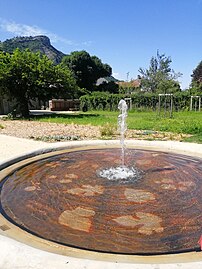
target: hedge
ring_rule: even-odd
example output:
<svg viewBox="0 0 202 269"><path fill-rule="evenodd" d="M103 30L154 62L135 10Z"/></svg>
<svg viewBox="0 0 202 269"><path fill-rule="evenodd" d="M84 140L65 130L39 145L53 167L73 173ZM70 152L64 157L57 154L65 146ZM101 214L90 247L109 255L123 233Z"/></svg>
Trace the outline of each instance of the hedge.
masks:
<svg viewBox="0 0 202 269"><path fill-rule="evenodd" d="M158 109L159 101L159 94L143 93L137 93L128 95L120 94L111 94L104 92L95 92L90 95L85 95L80 97L80 108L82 111L95 110L106 110L113 111L117 110L117 107L120 100L126 98L131 98L132 102L132 109L137 110L154 110ZM173 107L175 111L188 110L190 106L190 92L178 92L173 95ZM169 107L169 97L161 96L161 105L164 109L165 106Z"/></svg>

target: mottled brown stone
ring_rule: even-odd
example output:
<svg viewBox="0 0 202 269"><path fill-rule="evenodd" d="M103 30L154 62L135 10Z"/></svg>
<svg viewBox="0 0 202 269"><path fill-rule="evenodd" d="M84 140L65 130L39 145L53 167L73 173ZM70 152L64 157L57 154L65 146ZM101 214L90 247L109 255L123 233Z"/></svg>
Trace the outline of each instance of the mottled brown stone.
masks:
<svg viewBox="0 0 202 269"><path fill-rule="evenodd" d="M58 161L56 162L52 162L45 164L46 167L55 168L61 165Z"/></svg>
<svg viewBox="0 0 202 269"><path fill-rule="evenodd" d="M65 178L72 179L78 179L78 175L74 174L65 174Z"/></svg>
<svg viewBox="0 0 202 269"><path fill-rule="evenodd" d="M150 192L142 190L129 188L126 188L124 192L124 194L127 200L137 203L143 203L148 202L154 200L155 200L155 195Z"/></svg>
<svg viewBox="0 0 202 269"><path fill-rule="evenodd" d="M34 191L37 189L35 186L27 186L29 187L25 187L24 190L29 192Z"/></svg>
<svg viewBox="0 0 202 269"><path fill-rule="evenodd" d="M55 175L51 175L50 177L49 175L49 179L56 179L58 177Z"/></svg>
<svg viewBox="0 0 202 269"><path fill-rule="evenodd" d="M70 179L61 179L59 182L63 184L66 184L72 182L72 180Z"/></svg>
<svg viewBox="0 0 202 269"><path fill-rule="evenodd" d="M82 231L87 232L89 232L91 225L91 221L90 217L94 216L95 214L95 212L91 209L87 208L77 207L76 209L72 210L67 210L62 213L59 217L58 222L62 225L67 226L73 229Z"/></svg>
<svg viewBox="0 0 202 269"><path fill-rule="evenodd" d="M81 195L86 196L93 196L97 194L102 194L104 190L105 189L101 186L97 185L93 186L89 185L83 185L80 187L69 189L65 192L72 194L72 195L76 195L81 196Z"/></svg>
<svg viewBox="0 0 202 269"><path fill-rule="evenodd" d="M147 235L151 235L154 232L158 233L163 232L164 228L161 225L162 219L159 217L153 214L141 212L137 212L135 216L136 217L130 216L123 216L113 219L113 220L119 224L124 226L134 228L140 226L142 227L138 228L138 233Z"/></svg>
<svg viewBox="0 0 202 269"><path fill-rule="evenodd" d="M190 180L182 181L174 181L173 179L169 179L170 178L166 179L162 179L161 181L155 181L158 185L159 183L162 189L171 190L178 190L186 192L187 190L193 188L191 187L195 187L195 183L194 182Z"/></svg>

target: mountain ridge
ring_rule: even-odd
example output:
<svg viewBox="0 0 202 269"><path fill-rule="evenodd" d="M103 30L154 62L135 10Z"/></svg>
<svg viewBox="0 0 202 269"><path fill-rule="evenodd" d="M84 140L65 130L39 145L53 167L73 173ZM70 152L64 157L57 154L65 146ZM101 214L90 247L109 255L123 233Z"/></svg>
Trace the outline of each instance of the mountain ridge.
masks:
<svg viewBox="0 0 202 269"><path fill-rule="evenodd" d="M17 48L21 50L30 49L30 51L34 52L38 52L38 51L45 55L56 64L60 63L62 59L65 54L54 47L51 44L49 37L42 35L38 35L40 36L30 36L16 37L0 42L0 50L11 53Z"/></svg>

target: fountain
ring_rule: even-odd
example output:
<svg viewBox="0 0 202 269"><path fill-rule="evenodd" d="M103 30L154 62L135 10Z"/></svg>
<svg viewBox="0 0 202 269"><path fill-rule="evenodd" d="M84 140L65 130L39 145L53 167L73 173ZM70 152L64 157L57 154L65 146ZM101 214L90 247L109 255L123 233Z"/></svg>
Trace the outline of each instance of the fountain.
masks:
<svg viewBox="0 0 202 269"><path fill-rule="evenodd" d="M120 137L121 151L121 163L123 167L125 164L125 147L126 149L125 142L125 133L127 129L126 119L127 117L127 110L128 108L126 102L122 99L121 99L118 105L118 109L119 109L121 113L118 117L118 125L120 133Z"/></svg>
<svg viewBox="0 0 202 269"><path fill-rule="evenodd" d="M128 108L126 103L125 100L121 99L118 105L118 109L119 109L121 113L118 117L118 129L120 133L120 140L121 152L120 157L121 155L121 161L120 165L116 166L117 167L102 168L97 171L98 176L105 178L109 180L121 180L122 182L131 181L135 181L141 178L142 171L141 171L135 167L134 163L133 162L133 167L129 167L129 166L126 162L125 158L126 152L125 137L125 133L127 130L126 117L127 119L127 110Z"/></svg>
<svg viewBox="0 0 202 269"><path fill-rule="evenodd" d="M184 155L165 149L154 147L139 146L132 141L126 142L131 154L126 154L124 135L126 128L126 105L122 101L119 107L123 109L119 117L120 121L121 139L121 158L117 158L120 154L120 145L115 141L103 142L87 142L83 147L81 142L70 143L65 146L61 146L30 154L29 158L21 157L9 164L1 171L0 180L0 229L5 230L7 234L19 240L38 246L39 242L46 249L57 252L61 249L63 254L82 256L87 256L93 259L109 259L113 261L124 260L126 256L128 260L143 256L144 263L147 256L160 255L193 252L200 250L198 241L201 235L202 197L202 164L201 153ZM114 168L117 173L112 172L109 168Z"/></svg>

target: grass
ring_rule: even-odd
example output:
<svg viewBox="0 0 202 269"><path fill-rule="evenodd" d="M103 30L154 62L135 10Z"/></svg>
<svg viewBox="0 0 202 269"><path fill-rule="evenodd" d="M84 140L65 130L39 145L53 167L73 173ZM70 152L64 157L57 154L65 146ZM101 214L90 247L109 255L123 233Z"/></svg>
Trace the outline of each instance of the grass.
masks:
<svg viewBox="0 0 202 269"><path fill-rule="evenodd" d="M149 112L138 112L132 111L128 113L127 124L129 129L144 130L149 130L167 132L171 132L181 134L190 134L194 136L188 141L190 141L202 143L202 112L192 112L188 111L182 112L174 112L173 118L169 118L159 117L156 112L151 111ZM108 124L110 126L116 126L117 122L117 117L120 112L98 111L90 111L92 112L69 114L56 114L48 116L42 116L33 118L33 120L37 120L41 121L58 123L71 124L78 124L87 125L87 124L104 127Z"/></svg>
<svg viewBox="0 0 202 269"><path fill-rule="evenodd" d="M182 112L174 113L174 114L173 118L168 118L160 117L155 113L157 112L141 112L137 113L129 113L128 122L128 127L132 129L146 130L150 130L168 132L178 133L191 134L198 134L202 133L202 113L194 112Z"/></svg>
<svg viewBox="0 0 202 269"><path fill-rule="evenodd" d="M107 123L109 123L116 124L118 112L94 111L90 112L83 113L83 112L72 114L54 114L46 116L41 116L33 117L32 119L34 120L38 120L44 122L56 123L71 124L76 124L87 125L89 124L95 126L103 126Z"/></svg>
<svg viewBox="0 0 202 269"><path fill-rule="evenodd" d="M200 135L194 135L190 137L184 139L185 143L186 142L201 143L202 145L202 134L198 134Z"/></svg>

